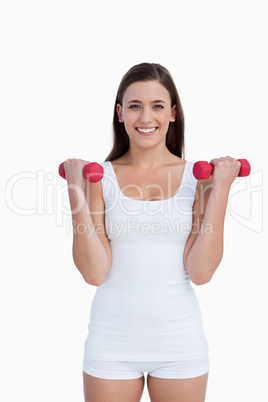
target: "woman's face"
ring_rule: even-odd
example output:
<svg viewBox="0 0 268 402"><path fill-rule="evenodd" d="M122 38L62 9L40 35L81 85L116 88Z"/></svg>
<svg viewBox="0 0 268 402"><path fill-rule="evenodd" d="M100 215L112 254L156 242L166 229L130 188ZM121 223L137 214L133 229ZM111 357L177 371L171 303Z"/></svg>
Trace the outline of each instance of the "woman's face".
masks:
<svg viewBox="0 0 268 402"><path fill-rule="evenodd" d="M126 131L130 140L141 146L151 146L155 145L161 141L164 141L167 133L170 122L174 122L176 118L176 108L175 104L171 109L171 100L169 92L162 84L157 81L140 81L132 84L127 88L123 97L122 105L117 104L117 111L119 122L124 123Z"/></svg>

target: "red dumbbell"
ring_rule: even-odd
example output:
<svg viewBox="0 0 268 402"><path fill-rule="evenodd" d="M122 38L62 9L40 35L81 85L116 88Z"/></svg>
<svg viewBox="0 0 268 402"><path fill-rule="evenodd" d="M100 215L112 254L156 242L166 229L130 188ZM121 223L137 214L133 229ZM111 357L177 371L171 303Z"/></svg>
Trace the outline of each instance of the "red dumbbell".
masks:
<svg viewBox="0 0 268 402"><path fill-rule="evenodd" d="M199 161L194 164L193 169L193 174L197 180L199 180L208 179L213 172L214 168L215 167L211 164L205 161ZM251 167L249 163L246 159L238 159L238 160L241 164L240 170L238 176L239 177L244 177L249 175L250 173Z"/></svg>
<svg viewBox="0 0 268 402"><path fill-rule="evenodd" d="M91 182L96 183L102 179L103 178L104 170L102 166L95 162L92 162L84 166L83 171L83 177L87 180ZM59 165L59 175L65 179L66 179L64 165L65 161Z"/></svg>

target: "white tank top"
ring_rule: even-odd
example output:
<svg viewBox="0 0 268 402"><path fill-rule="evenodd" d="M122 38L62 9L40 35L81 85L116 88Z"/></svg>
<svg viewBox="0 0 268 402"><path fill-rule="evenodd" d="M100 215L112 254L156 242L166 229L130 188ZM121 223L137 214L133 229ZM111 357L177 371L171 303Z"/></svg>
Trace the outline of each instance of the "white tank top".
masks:
<svg viewBox="0 0 268 402"><path fill-rule="evenodd" d="M92 304L88 335L85 345L85 352L91 359L113 361L182 361L202 358L208 353L208 347L202 327L202 317L196 296L183 262L183 254L185 245L191 230L192 220L192 209L194 201L197 181L192 174L193 163L186 161L182 179L179 189L175 195L166 200L150 201L135 200L126 196L121 192L111 161L101 163L105 172L102 181L103 197L105 205L105 224L112 251L112 265L104 283L97 288Z"/></svg>

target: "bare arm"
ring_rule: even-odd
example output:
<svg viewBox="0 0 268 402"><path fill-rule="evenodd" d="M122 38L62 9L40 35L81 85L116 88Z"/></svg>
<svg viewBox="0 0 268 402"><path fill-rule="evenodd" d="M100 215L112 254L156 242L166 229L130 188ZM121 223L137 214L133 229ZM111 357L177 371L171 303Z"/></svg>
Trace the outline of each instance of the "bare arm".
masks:
<svg viewBox="0 0 268 402"><path fill-rule="evenodd" d="M184 254L184 264L193 283L200 285L209 282L220 263L223 255L224 223L230 188L233 181L236 178L240 168L240 163L229 157L216 159L211 161L214 165L214 170L212 178L198 182L197 186L195 203L193 209L193 229L186 243Z"/></svg>
<svg viewBox="0 0 268 402"><path fill-rule="evenodd" d="M68 185L68 189L73 221L73 258L76 266L81 273L85 281L90 284L96 286L100 286L104 281L110 270L112 258L110 244L105 231L104 206L104 202L102 196L102 187L101 182L95 183L90 183L84 180L82 173L83 166L89 162L77 160L68 160L65 164L65 169Z"/></svg>

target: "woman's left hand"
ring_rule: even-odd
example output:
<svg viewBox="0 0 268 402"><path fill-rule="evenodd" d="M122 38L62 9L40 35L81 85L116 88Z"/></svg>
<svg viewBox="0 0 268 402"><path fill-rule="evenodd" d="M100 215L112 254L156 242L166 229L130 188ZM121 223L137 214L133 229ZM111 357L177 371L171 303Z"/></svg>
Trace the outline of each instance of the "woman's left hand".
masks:
<svg viewBox="0 0 268 402"><path fill-rule="evenodd" d="M225 188L229 189L239 173L241 165L241 163L232 157L226 156L227 157L216 158L210 161L211 164L213 164L214 168L212 176L212 182L211 180L212 187L217 187L218 185L221 189L225 187Z"/></svg>

